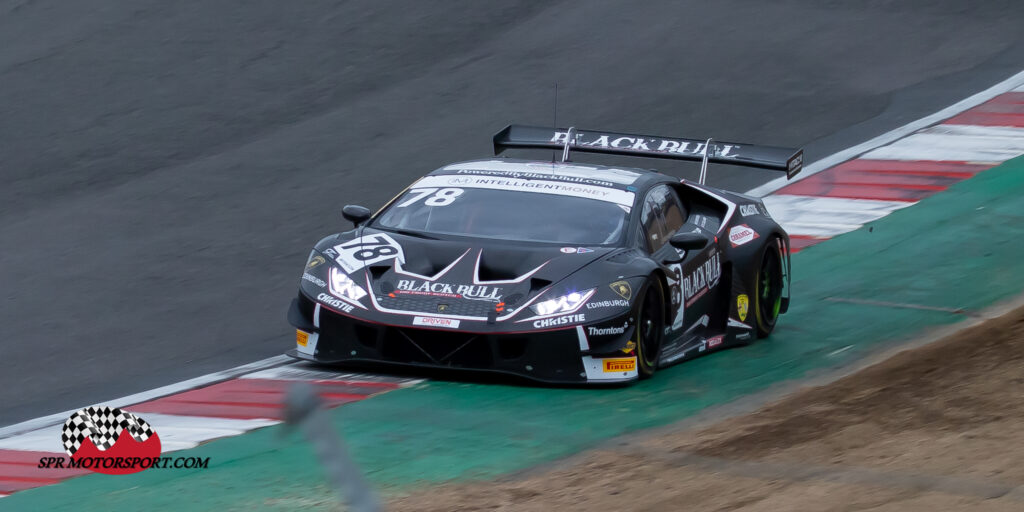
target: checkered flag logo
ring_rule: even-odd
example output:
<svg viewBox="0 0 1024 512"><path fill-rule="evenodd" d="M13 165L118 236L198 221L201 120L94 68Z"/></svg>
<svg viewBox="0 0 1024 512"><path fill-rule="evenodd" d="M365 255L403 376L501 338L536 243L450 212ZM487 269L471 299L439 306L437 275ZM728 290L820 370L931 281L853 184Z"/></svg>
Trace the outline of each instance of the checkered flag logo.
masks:
<svg viewBox="0 0 1024 512"><path fill-rule="evenodd" d="M105 451L115 444L123 432L127 431L132 438L139 442L144 442L155 433L145 421L131 413L123 411L117 408L105 407L90 407L76 412L65 422L62 433L62 439L66 453L71 457L77 452L86 438L91 439L94 445L101 451Z"/></svg>

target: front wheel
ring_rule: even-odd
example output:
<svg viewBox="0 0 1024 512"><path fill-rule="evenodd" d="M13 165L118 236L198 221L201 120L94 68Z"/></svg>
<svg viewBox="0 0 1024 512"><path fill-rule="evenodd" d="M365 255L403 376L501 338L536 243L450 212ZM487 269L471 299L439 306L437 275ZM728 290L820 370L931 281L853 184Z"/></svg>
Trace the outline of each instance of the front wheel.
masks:
<svg viewBox="0 0 1024 512"><path fill-rule="evenodd" d="M757 334L759 338L767 337L773 331L780 313L783 287L783 258L780 239L775 237L764 246L755 280L754 309L757 327Z"/></svg>
<svg viewBox="0 0 1024 512"><path fill-rule="evenodd" d="M649 378L655 373L660 352L665 323L664 292L660 279L653 276L645 286L637 315L637 325L636 329L637 365L639 378L644 379Z"/></svg>

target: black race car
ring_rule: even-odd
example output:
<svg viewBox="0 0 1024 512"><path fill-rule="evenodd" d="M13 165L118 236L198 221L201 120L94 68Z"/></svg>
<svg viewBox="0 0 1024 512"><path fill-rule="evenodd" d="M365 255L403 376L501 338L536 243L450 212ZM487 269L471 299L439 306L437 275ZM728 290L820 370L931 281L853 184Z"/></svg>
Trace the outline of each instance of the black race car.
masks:
<svg viewBox="0 0 1024 512"><path fill-rule="evenodd" d="M704 185L708 161L783 170L791 177L801 169L802 150L721 142L513 125L494 135L495 155L508 148L554 149L563 153L560 163L494 158L450 164L417 180L374 214L362 206L344 206L343 214L356 228L321 239L311 253L287 318L297 329L297 347L287 353L296 358L323 363L377 363L500 372L553 383L609 383L650 377L659 367L769 335L789 302L789 238L758 199ZM641 169L569 163L571 152L594 152L702 161L701 179L696 183Z"/></svg>

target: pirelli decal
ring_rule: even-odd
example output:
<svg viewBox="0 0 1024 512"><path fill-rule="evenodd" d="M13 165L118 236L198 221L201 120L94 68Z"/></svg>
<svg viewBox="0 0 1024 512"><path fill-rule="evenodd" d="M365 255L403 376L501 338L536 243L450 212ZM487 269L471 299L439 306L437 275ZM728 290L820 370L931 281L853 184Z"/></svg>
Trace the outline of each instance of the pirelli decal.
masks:
<svg viewBox="0 0 1024 512"><path fill-rule="evenodd" d="M603 372L607 373L618 372L630 372L636 370L636 357L629 357L627 358L615 358L603 359Z"/></svg>

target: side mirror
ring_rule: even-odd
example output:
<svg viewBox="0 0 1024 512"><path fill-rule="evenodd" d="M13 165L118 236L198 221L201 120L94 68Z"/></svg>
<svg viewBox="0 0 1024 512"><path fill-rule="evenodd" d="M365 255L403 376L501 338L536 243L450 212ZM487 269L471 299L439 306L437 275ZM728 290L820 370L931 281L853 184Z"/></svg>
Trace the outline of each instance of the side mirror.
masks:
<svg viewBox="0 0 1024 512"><path fill-rule="evenodd" d="M708 238L700 234L689 232L675 233L669 240L670 245L678 249L688 250L700 250L707 246L709 241Z"/></svg>
<svg viewBox="0 0 1024 512"><path fill-rule="evenodd" d="M370 218L372 214L368 208L357 205L347 205L343 207L342 215L344 219L352 222L356 227Z"/></svg>

